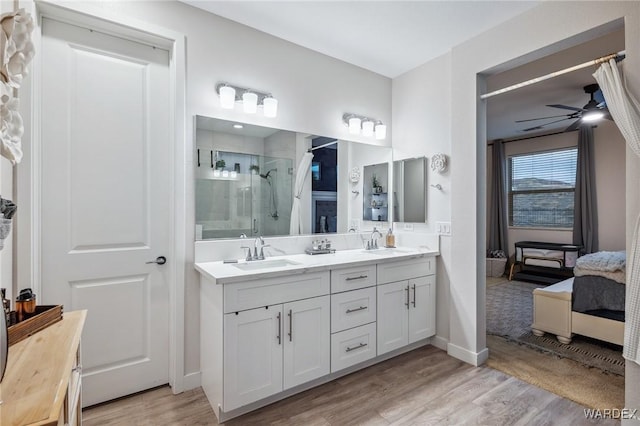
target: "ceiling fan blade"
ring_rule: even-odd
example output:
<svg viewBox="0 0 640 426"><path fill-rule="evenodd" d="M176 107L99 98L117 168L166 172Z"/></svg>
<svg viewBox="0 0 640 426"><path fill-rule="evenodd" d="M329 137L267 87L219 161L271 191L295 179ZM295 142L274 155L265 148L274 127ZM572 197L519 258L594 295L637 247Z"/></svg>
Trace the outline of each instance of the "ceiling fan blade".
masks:
<svg viewBox="0 0 640 426"><path fill-rule="evenodd" d="M583 108L580 108L574 107L558 104L554 104L550 105L547 105L545 106L557 108L570 110L575 111L584 111Z"/></svg>
<svg viewBox="0 0 640 426"><path fill-rule="evenodd" d="M566 117L559 120L555 120L551 122L541 124L537 126L529 128L523 129L521 130L524 132L535 130L543 129L546 126L559 122L572 118L571 116L564 116Z"/></svg>
<svg viewBox="0 0 640 426"><path fill-rule="evenodd" d="M559 115L553 116L543 117L528 119L520 120L516 120L515 123L527 122L532 121L547 119L555 118L560 117L568 117L571 115L564 114L563 115Z"/></svg>
<svg viewBox="0 0 640 426"><path fill-rule="evenodd" d="M574 121L571 125L564 130L564 132L570 132L576 130L577 130L581 123L581 119L577 119L579 120Z"/></svg>

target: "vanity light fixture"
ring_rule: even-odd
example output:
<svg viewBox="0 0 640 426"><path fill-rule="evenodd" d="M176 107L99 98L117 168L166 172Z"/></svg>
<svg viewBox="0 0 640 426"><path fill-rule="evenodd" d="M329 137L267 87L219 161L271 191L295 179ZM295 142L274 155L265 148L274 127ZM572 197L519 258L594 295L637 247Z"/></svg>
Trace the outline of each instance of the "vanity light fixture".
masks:
<svg viewBox="0 0 640 426"><path fill-rule="evenodd" d="M361 119L357 117L350 117L348 121L349 133L352 134L356 134L354 135L360 134L361 126Z"/></svg>
<svg viewBox="0 0 640 426"><path fill-rule="evenodd" d="M379 122L375 127L375 135L376 139L381 140L385 139L386 137L386 125L385 125L381 122Z"/></svg>
<svg viewBox="0 0 640 426"><path fill-rule="evenodd" d="M270 95L269 95L263 99L263 112L265 117L271 118L276 117L277 114L278 100Z"/></svg>
<svg viewBox="0 0 640 426"><path fill-rule="evenodd" d="M380 121L369 117L349 113L345 113L343 116L343 121L348 127L350 134L356 135L361 134L366 137L370 137L375 135L376 139L386 139L386 125Z"/></svg>
<svg viewBox="0 0 640 426"><path fill-rule="evenodd" d="M367 120L362 122L362 132L363 136L368 137L369 137L373 136L375 123L371 120Z"/></svg>
<svg viewBox="0 0 640 426"><path fill-rule="evenodd" d="M220 98L221 107L227 109L233 109L235 104L236 98L236 90L231 86L223 85L218 88L218 91Z"/></svg>
<svg viewBox="0 0 640 426"><path fill-rule="evenodd" d="M247 113L252 114L257 112L257 106L258 98L257 94L249 91L245 91L242 96L242 100L243 108L244 112Z"/></svg>
<svg viewBox="0 0 640 426"><path fill-rule="evenodd" d="M233 123L233 128L238 129L242 129L243 127L243 125L238 123L234 124Z"/></svg>
<svg viewBox="0 0 640 426"><path fill-rule="evenodd" d="M216 91L220 97L220 106L225 109L234 109L237 102L242 102L243 112L252 114L257 112L258 107L263 107L264 117L273 118L277 116L278 101L272 94L258 91L238 86L231 85L223 82L216 85Z"/></svg>

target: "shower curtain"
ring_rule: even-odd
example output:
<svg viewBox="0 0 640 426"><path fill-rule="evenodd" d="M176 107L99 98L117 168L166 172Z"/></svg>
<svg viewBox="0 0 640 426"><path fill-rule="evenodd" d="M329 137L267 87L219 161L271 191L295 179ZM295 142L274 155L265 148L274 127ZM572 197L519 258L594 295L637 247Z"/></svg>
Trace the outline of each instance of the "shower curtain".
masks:
<svg viewBox="0 0 640 426"><path fill-rule="evenodd" d="M297 168L294 189L294 195L291 214L290 229L290 235L297 235L301 234L302 226L302 222L300 206L300 197L304 188L304 183L309 172L313 157L312 152L306 152L303 156Z"/></svg>
<svg viewBox="0 0 640 426"><path fill-rule="evenodd" d="M625 87L620 75L616 62L612 59L607 63L603 63L599 69L593 74L602 91L610 113L629 146L636 155L640 157L640 105ZM636 220L633 237L631 253L627 255L627 287L625 331L623 357L640 365L640 229L640 214Z"/></svg>

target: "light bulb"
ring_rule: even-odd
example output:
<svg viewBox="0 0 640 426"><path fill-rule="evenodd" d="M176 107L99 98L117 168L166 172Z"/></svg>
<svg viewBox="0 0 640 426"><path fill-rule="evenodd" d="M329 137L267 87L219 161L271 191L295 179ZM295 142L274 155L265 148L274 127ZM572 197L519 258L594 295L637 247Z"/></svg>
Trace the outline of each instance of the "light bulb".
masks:
<svg viewBox="0 0 640 426"><path fill-rule="evenodd" d="M221 107L227 109L233 109L235 105L236 93L235 89L230 86L221 86L219 90L220 100Z"/></svg>
<svg viewBox="0 0 640 426"><path fill-rule="evenodd" d="M386 138L386 125L385 125L381 123L375 126L375 137L380 140Z"/></svg>
<svg viewBox="0 0 640 426"><path fill-rule="evenodd" d="M601 111L597 110L591 110L593 111L588 111L583 114L582 119L583 121L588 122L592 122L597 121L603 118L605 114Z"/></svg>
<svg viewBox="0 0 640 426"><path fill-rule="evenodd" d="M369 137L373 136L374 132L374 122L370 120L367 120L362 123L362 132L363 136Z"/></svg>
<svg viewBox="0 0 640 426"><path fill-rule="evenodd" d="M352 134L356 135L360 133L361 127L361 119L356 117L353 117L348 120L349 126L349 133Z"/></svg>
<svg viewBox="0 0 640 426"><path fill-rule="evenodd" d="M263 103L264 110L263 110L265 118L266 117L272 118L276 117L277 113L278 103L277 99L270 96L264 98Z"/></svg>
<svg viewBox="0 0 640 426"><path fill-rule="evenodd" d="M243 103L243 109L245 113L257 113L257 103L258 97L256 93L248 92L243 93L242 97Z"/></svg>

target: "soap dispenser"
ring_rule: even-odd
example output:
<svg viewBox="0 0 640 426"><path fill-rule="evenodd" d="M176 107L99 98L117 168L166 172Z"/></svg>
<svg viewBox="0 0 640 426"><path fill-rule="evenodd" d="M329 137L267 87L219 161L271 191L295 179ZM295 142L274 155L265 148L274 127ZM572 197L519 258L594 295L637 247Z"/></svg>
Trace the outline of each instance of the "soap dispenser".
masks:
<svg viewBox="0 0 640 426"><path fill-rule="evenodd" d="M386 237L386 242L385 247L390 248L396 247L395 246L395 236L392 232L392 228L389 228Z"/></svg>

